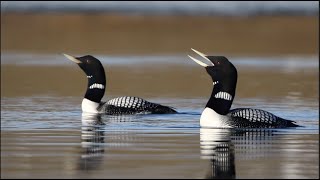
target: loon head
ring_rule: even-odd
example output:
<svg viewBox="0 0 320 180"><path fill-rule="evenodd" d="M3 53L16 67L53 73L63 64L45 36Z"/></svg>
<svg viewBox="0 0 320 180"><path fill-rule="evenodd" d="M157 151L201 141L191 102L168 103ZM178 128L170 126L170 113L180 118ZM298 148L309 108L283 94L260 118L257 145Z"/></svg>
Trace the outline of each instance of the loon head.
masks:
<svg viewBox="0 0 320 180"><path fill-rule="evenodd" d="M64 54L68 59L78 64L80 68L84 71L88 79L88 84L85 96L85 98L91 101L98 103L100 103L103 96L104 96L106 84L106 80L104 68L100 61L94 57L90 55L88 55L80 57L76 57L65 54Z"/></svg>
<svg viewBox="0 0 320 180"><path fill-rule="evenodd" d="M231 107L235 94L237 79L237 71L235 67L226 57L222 56L208 56L196 50L192 49L194 51L210 63L207 64L190 56L189 57L197 63L204 67L209 75L211 76L214 85L212 93L210 98L206 106L207 107L212 109L218 113L224 115L228 113Z"/></svg>

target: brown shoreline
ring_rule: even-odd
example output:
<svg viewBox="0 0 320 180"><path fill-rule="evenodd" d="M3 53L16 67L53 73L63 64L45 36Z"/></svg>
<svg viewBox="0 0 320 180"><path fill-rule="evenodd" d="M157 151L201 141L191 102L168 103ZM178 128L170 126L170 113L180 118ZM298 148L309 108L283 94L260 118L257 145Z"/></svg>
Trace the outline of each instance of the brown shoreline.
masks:
<svg viewBox="0 0 320 180"><path fill-rule="evenodd" d="M151 97L156 98L163 98L167 97L172 98L208 98L211 92L212 88L211 80L203 68L196 66L165 66L161 67L143 66L112 66L105 66L107 81L107 85L105 99L115 96L129 95L147 98ZM77 96L82 97L86 89L87 81L84 74L80 68L76 66L31 66L1 65L1 97L11 97L48 95L61 96ZM262 97L283 98L287 97L313 99L318 98L318 73L316 70L310 71L300 71L292 73L287 73L270 68L271 69L242 69L238 74L237 98L251 98Z"/></svg>
<svg viewBox="0 0 320 180"><path fill-rule="evenodd" d="M188 16L127 16L104 14L53 14L49 13L45 14L1 13L1 51L24 51L40 53L68 52L73 53L93 54L97 53L104 54L159 54L182 53L189 51L191 47L210 53L216 53L228 55L260 55L309 54L316 55L319 51L319 20L317 16L265 16L243 17L228 17L204 16L200 17Z"/></svg>

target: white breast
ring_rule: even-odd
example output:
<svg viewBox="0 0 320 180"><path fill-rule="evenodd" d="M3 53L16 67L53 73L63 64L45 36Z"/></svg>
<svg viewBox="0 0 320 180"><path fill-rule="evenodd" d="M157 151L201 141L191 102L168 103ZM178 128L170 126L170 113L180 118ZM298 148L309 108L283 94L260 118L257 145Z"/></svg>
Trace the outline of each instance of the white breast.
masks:
<svg viewBox="0 0 320 180"><path fill-rule="evenodd" d="M91 113L99 113L98 111L99 103L94 102L89 100L85 98L84 98L82 102L82 112Z"/></svg>
<svg viewBox="0 0 320 180"><path fill-rule="evenodd" d="M213 110L210 108L205 108L201 115L200 120L200 125L201 127L218 128L231 128L231 126L227 124L228 118L227 116L221 115L217 113Z"/></svg>

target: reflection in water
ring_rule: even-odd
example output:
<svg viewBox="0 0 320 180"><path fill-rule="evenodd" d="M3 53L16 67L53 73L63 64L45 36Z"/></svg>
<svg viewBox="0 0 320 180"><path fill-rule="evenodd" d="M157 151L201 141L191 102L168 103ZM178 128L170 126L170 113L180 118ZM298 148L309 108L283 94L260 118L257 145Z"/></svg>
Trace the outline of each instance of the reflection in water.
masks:
<svg viewBox="0 0 320 180"><path fill-rule="evenodd" d="M244 130L228 129L200 128L200 135L201 157L204 159L210 159L210 171L207 173L206 178L211 179L232 179L236 178L235 157L235 151L239 152L243 156L247 156L250 158L264 157L270 149L273 137L274 130L270 129L250 129ZM256 153L249 153L254 152Z"/></svg>
<svg viewBox="0 0 320 180"><path fill-rule="evenodd" d="M112 128L117 129L116 127L124 122L128 123L129 122L133 121L135 116L130 115L118 116L107 116L104 120L107 122L103 122L100 114L82 113L81 141L81 145L82 149L78 169L87 171L92 170L97 170L101 164L102 164L106 146L105 139L105 128L107 124L109 127L116 126ZM134 139L125 132L116 130L114 133L111 130L108 134L108 147L128 146Z"/></svg>
<svg viewBox="0 0 320 180"><path fill-rule="evenodd" d="M228 179L235 179L235 174L234 151L234 146L231 141L231 129L214 129L200 128L200 135L201 157L205 159L210 159L210 163L211 167L209 172L206 176L207 179L219 179L223 178Z"/></svg>
<svg viewBox="0 0 320 180"><path fill-rule="evenodd" d="M91 170L95 169L101 164L104 151L103 142L104 144L104 134L103 127L104 123L101 120L101 115L83 113L82 116L81 138L81 143L82 149L81 156L79 164L79 169L82 170Z"/></svg>

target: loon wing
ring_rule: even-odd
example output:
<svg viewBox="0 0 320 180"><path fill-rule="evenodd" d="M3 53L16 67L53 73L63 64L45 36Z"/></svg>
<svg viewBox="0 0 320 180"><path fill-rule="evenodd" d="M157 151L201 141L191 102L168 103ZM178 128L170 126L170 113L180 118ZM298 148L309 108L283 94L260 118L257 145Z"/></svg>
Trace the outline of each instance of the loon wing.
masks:
<svg viewBox="0 0 320 180"><path fill-rule="evenodd" d="M150 102L138 97L126 96L122 96L124 97L118 97L110 100L105 103L104 108L104 112L107 114L111 115L132 114L147 114L152 113L161 114L172 113L176 113L176 111L170 107L161 105L159 104Z"/></svg>
<svg viewBox="0 0 320 180"><path fill-rule="evenodd" d="M262 110L258 109L244 108L236 108L238 109L229 110L231 111L227 114L233 118L232 123L233 123L239 127L243 127L264 128L273 128L292 127L296 127L299 125L294 124L294 121L283 119L269 112Z"/></svg>

